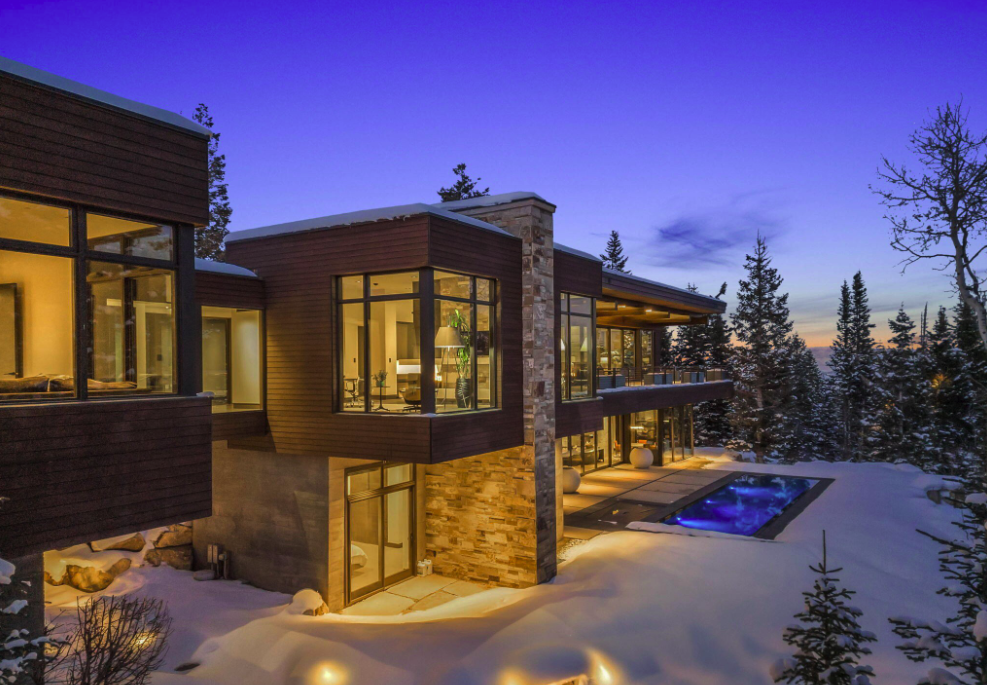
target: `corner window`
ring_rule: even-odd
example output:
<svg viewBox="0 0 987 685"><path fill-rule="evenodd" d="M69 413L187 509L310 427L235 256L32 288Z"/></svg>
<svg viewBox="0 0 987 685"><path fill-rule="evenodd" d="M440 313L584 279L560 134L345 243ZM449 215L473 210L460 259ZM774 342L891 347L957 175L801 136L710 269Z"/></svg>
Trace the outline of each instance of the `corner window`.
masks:
<svg viewBox="0 0 987 685"><path fill-rule="evenodd" d="M594 303L592 298L562 292L561 297L560 344L561 362L561 396L563 400L583 399L594 395L593 378L591 366L594 355L595 327Z"/></svg>
<svg viewBox="0 0 987 685"><path fill-rule="evenodd" d="M468 275L425 269L419 271L344 276L337 279L338 309L337 324L339 339L338 386L339 408L345 412L404 413L425 411L443 413L497 407L498 383L496 345L496 285L493 280Z"/></svg>
<svg viewBox="0 0 987 685"><path fill-rule="evenodd" d="M212 412L217 413L260 410L263 406L262 394L263 390L262 366L263 334L262 313L258 310L202 306L202 391L212 393Z"/></svg>
<svg viewBox="0 0 987 685"><path fill-rule="evenodd" d="M173 231L171 226L145 223L96 214L87 214L86 232L88 248L93 251L135 257L166 260L173 260Z"/></svg>
<svg viewBox="0 0 987 685"><path fill-rule="evenodd" d="M339 366L341 409L348 412L420 412L422 403L421 370L421 323L420 274L416 271L387 274L340 277L339 282L340 303L338 321L340 340Z"/></svg>
<svg viewBox="0 0 987 685"><path fill-rule="evenodd" d="M109 395L174 393L176 388L176 360L174 271L165 269L107 262L91 261L87 265L87 280L91 321L90 377L88 385L89 395Z"/></svg>
<svg viewBox="0 0 987 685"><path fill-rule="evenodd" d="M438 271L434 271L435 355L436 366L435 409L439 413L496 407L496 357L494 350L495 313L492 305L495 289L492 280Z"/></svg>
<svg viewBox="0 0 987 685"><path fill-rule="evenodd" d="M65 257L0 250L0 401L70 398L76 395L74 377L74 348L75 332L74 313L73 260Z"/></svg>

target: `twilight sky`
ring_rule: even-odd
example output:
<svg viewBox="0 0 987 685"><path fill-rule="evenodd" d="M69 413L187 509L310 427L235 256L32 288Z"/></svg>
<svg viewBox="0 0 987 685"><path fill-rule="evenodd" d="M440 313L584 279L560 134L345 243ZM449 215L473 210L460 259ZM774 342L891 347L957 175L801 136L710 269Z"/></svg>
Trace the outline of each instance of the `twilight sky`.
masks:
<svg viewBox="0 0 987 685"><path fill-rule="evenodd" d="M434 191L452 181L451 167L461 161L495 193L531 189L557 204L556 239L597 254L611 228L621 231L634 273L713 294L723 280L734 295L745 253L759 230L767 236L790 296L797 329L813 345L827 345L832 337L839 284L862 269L884 338L884 322L902 302L913 314L952 299L947 281L923 264L901 277L880 206L869 190L882 152L894 160L908 160L904 144L932 107L963 96L975 130L987 129L987 0L776 2L444 2L266 2L227 0L209 3L3 0L0 4L0 55L149 104L190 114L199 101L209 104L227 157L234 230L352 210L438 199Z"/></svg>

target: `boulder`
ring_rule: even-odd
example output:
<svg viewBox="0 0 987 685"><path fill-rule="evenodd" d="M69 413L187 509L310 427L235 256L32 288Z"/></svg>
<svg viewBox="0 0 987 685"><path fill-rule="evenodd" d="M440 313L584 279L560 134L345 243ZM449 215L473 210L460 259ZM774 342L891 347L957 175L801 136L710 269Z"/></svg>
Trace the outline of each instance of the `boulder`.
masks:
<svg viewBox="0 0 987 685"><path fill-rule="evenodd" d="M93 552L114 551L120 551L139 552L143 550L146 544L145 539L141 533L136 533L132 535L126 535L90 542L89 545Z"/></svg>
<svg viewBox="0 0 987 685"><path fill-rule="evenodd" d="M192 571L192 566L193 554L191 545L184 545L182 546L152 549L145 554L144 558L145 562L155 567L157 567L163 564L179 570Z"/></svg>
<svg viewBox="0 0 987 685"><path fill-rule="evenodd" d="M167 527L154 541L154 548L169 548L185 546L192 544L192 529L191 525L181 524L174 524Z"/></svg>
<svg viewBox="0 0 987 685"><path fill-rule="evenodd" d="M106 589L118 576L130 568L132 561L128 558L122 558L105 570L89 566L85 567L72 564L66 565L61 578L55 579L46 571L44 580L49 584L55 586L67 585L82 592L91 593Z"/></svg>
<svg viewBox="0 0 987 685"><path fill-rule="evenodd" d="M305 589L298 592L294 595L290 604L285 611L289 614L311 616L320 616L329 613L329 609L318 592L311 589Z"/></svg>

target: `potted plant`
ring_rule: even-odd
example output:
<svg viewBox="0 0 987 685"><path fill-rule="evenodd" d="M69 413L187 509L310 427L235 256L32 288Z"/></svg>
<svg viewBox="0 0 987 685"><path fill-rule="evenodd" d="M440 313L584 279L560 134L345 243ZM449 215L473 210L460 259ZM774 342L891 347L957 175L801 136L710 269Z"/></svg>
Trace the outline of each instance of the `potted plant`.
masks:
<svg viewBox="0 0 987 685"><path fill-rule="evenodd" d="M472 360L472 334L468 319L457 309L450 317L449 326L459 333L460 346L455 350L457 375L456 394L457 408L469 408L472 392L471 382Z"/></svg>

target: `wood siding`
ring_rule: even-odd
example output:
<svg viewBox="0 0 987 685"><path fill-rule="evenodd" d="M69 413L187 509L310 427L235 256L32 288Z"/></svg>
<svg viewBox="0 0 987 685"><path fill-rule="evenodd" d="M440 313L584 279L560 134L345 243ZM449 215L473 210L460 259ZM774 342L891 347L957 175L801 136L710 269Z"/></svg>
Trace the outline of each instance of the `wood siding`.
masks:
<svg viewBox="0 0 987 685"><path fill-rule="evenodd" d="M3 450L0 465L0 480L10 501L0 511L0 551L5 556L20 556L163 525L205 517L211 515L211 420L209 400L201 398L151 398L138 400L98 401L7 407L0 411L0 444Z"/></svg>
<svg viewBox="0 0 987 685"><path fill-rule="evenodd" d="M511 237L455 223L436 221L430 229L430 219L425 215L405 219L295 233L230 243L227 250L230 262L250 268L264 279L266 291L267 413L273 444L278 452L430 463L497 449L492 444L515 446L522 443L520 328L520 242ZM501 346L503 353L503 410L433 418L417 415L388 415L334 412L336 368L335 276L421 268L432 264L439 267L476 273L500 279L503 300Z"/></svg>
<svg viewBox="0 0 987 685"><path fill-rule="evenodd" d="M598 392L603 398L603 416L621 415L641 411L687 405L715 399L728 399L733 396L733 381L714 381L703 383L645 386L612 390L605 390Z"/></svg>
<svg viewBox="0 0 987 685"><path fill-rule="evenodd" d="M262 436L268 433L266 411L222 412L212 414L212 441L227 440L255 436Z"/></svg>
<svg viewBox="0 0 987 685"><path fill-rule="evenodd" d="M208 272L197 270L195 274L195 298L198 305L251 309L265 309L265 295L264 280L257 278L253 278Z"/></svg>
<svg viewBox="0 0 987 685"><path fill-rule="evenodd" d="M556 436L561 437L602 429L603 411L603 402L598 399L594 400L562 401L561 394L561 377L563 366L560 343L561 339L561 293L565 292L592 297L597 299L602 296L602 264L598 261L588 259L556 249L554 253L555 319L556 369ZM591 373L595 373L596 360L591 358Z"/></svg>
<svg viewBox="0 0 987 685"><path fill-rule="evenodd" d="M99 105L0 73L0 187L121 212L175 222L203 226L208 220L207 140L172 127Z"/></svg>

